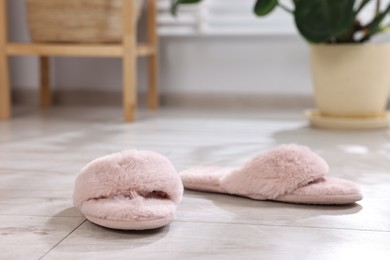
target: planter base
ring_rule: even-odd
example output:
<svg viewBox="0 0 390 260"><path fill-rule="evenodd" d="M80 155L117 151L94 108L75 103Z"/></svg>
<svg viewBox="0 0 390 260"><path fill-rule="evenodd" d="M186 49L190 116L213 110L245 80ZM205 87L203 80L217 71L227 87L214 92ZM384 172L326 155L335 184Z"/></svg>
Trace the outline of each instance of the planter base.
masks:
<svg viewBox="0 0 390 260"><path fill-rule="evenodd" d="M314 110L306 110L305 113L306 118L307 118L312 126L320 128L334 129L345 130L355 130L374 129L385 128L389 127L390 119L390 112L386 112L381 116L369 118L362 117L362 118L333 117L325 116L321 115L318 110L312 109Z"/></svg>

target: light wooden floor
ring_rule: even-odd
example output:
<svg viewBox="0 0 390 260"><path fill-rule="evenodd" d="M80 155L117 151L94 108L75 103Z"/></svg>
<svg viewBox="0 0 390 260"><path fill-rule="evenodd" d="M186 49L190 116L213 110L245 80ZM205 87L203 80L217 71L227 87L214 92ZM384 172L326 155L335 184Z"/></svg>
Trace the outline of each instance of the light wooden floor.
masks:
<svg viewBox="0 0 390 260"><path fill-rule="evenodd" d="M155 114L141 113L137 122L133 124L123 124L120 108L54 108L47 112L35 112L28 109L17 109L13 121L0 122L0 259L234 259L390 259L390 130L381 130L366 132L341 132L317 130L308 128L301 112L256 112L176 111L162 110ZM262 202L231 196L186 191L175 220L170 226L157 230L141 232L128 232L105 229L88 222L72 205L73 182L80 168L95 157L125 149L150 149L164 154L169 157L179 170L198 164L213 163L232 166L241 164L252 155L281 143L297 143L308 145L327 160L331 168L331 174L353 180L361 184L365 198L356 205L338 207L308 206L269 202Z"/></svg>

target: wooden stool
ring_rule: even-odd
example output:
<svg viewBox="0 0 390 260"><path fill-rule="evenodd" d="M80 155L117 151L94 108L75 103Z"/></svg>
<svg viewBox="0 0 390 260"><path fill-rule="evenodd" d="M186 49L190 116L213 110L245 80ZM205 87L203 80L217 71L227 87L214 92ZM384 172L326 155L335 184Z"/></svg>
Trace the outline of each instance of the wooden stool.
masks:
<svg viewBox="0 0 390 260"><path fill-rule="evenodd" d="M11 90L9 76L8 56L32 55L36 55L40 57L40 76L41 80L40 89L40 104L41 108L47 108L51 106L52 102L49 73L50 69L49 62L49 56L56 56L111 57L121 57L123 61L123 102L124 120L128 122L136 120L137 96L137 81L136 77L137 67L137 57L148 57L148 72L149 76L148 97L148 108L153 109L157 109L159 105L158 96L158 41L156 25L156 19L157 13L156 0L147 0L147 30L148 42L145 44L137 44L137 31L136 10L135 1L131 0L123 0L122 21L123 19L123 39L121 43L117 44L56 44L34 43L14 43L8 42L7 11L7 0L0 0L0 119L10 119L12 113Z"/></svg>

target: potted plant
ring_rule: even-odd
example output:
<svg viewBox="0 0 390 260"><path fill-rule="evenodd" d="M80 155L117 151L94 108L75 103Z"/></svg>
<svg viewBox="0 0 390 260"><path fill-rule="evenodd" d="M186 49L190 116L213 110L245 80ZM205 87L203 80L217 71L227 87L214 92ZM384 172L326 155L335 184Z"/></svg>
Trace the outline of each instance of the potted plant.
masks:
<svg viewBox="0 0 390 260"><path fill-rule="evenodd" d="M388 126L389 117L386 112L390 83L390 44L380 44L368 43L373 37L390 29L390 24L387 20L390 15L390 4L387 0L384 6L379 0L291 0L290 6L285 5L282 1L274 0L256 0L254 7L254 13L258 16L267 16L277 8L281 8L293 16L297 29L310 45L311 53L312 76L317 109L307 112L307 116L313 125L321 127L342 128L372 128ZM180 4L190 4L197 3L203 0L172 0L171 12L175 14ZM363 22L361 18L362 11L373 6L374 12L370 20Z"/></svg>

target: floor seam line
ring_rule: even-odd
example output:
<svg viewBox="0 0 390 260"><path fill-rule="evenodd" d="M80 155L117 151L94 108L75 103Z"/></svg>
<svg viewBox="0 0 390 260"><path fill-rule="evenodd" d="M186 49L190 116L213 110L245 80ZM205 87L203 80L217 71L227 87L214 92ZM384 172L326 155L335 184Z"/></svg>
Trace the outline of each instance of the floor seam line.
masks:
<svg viewBox="0 0 390 260"><path fill-rule="evenodd" d="M372 232L386 233L390 233L390 229L389 231L385 230L365 229L356 229L348 228L326 227L306 226L302 226L282 225L271 224L255 223L241 223L221 222L216 222L196 221L175 220L175 222L188 223L196 223L211 224L215 224L236 225L245 225L260 226L279 227L300 228L314 229L335 230L357 231Z"/></svg>
<svg viewBox="0 0 390 260"><path fill-rule="evenodd" d="M40 257L39 256L39 260L43 259L46 255L47 255L55 248L67 238L83 224L88 220L85 219L68 234L62 239L53 246L44 254Z"/></svg>
<svg viewBox="0 0 390 260"><path fill-rule="evenodd" d="M0 216L20 217L29 217L46 218L64 218L81 219L87 219L83 216L60 216L40 215L36 215L20 214L14 215L16 214L0 214Z"/></svg>

